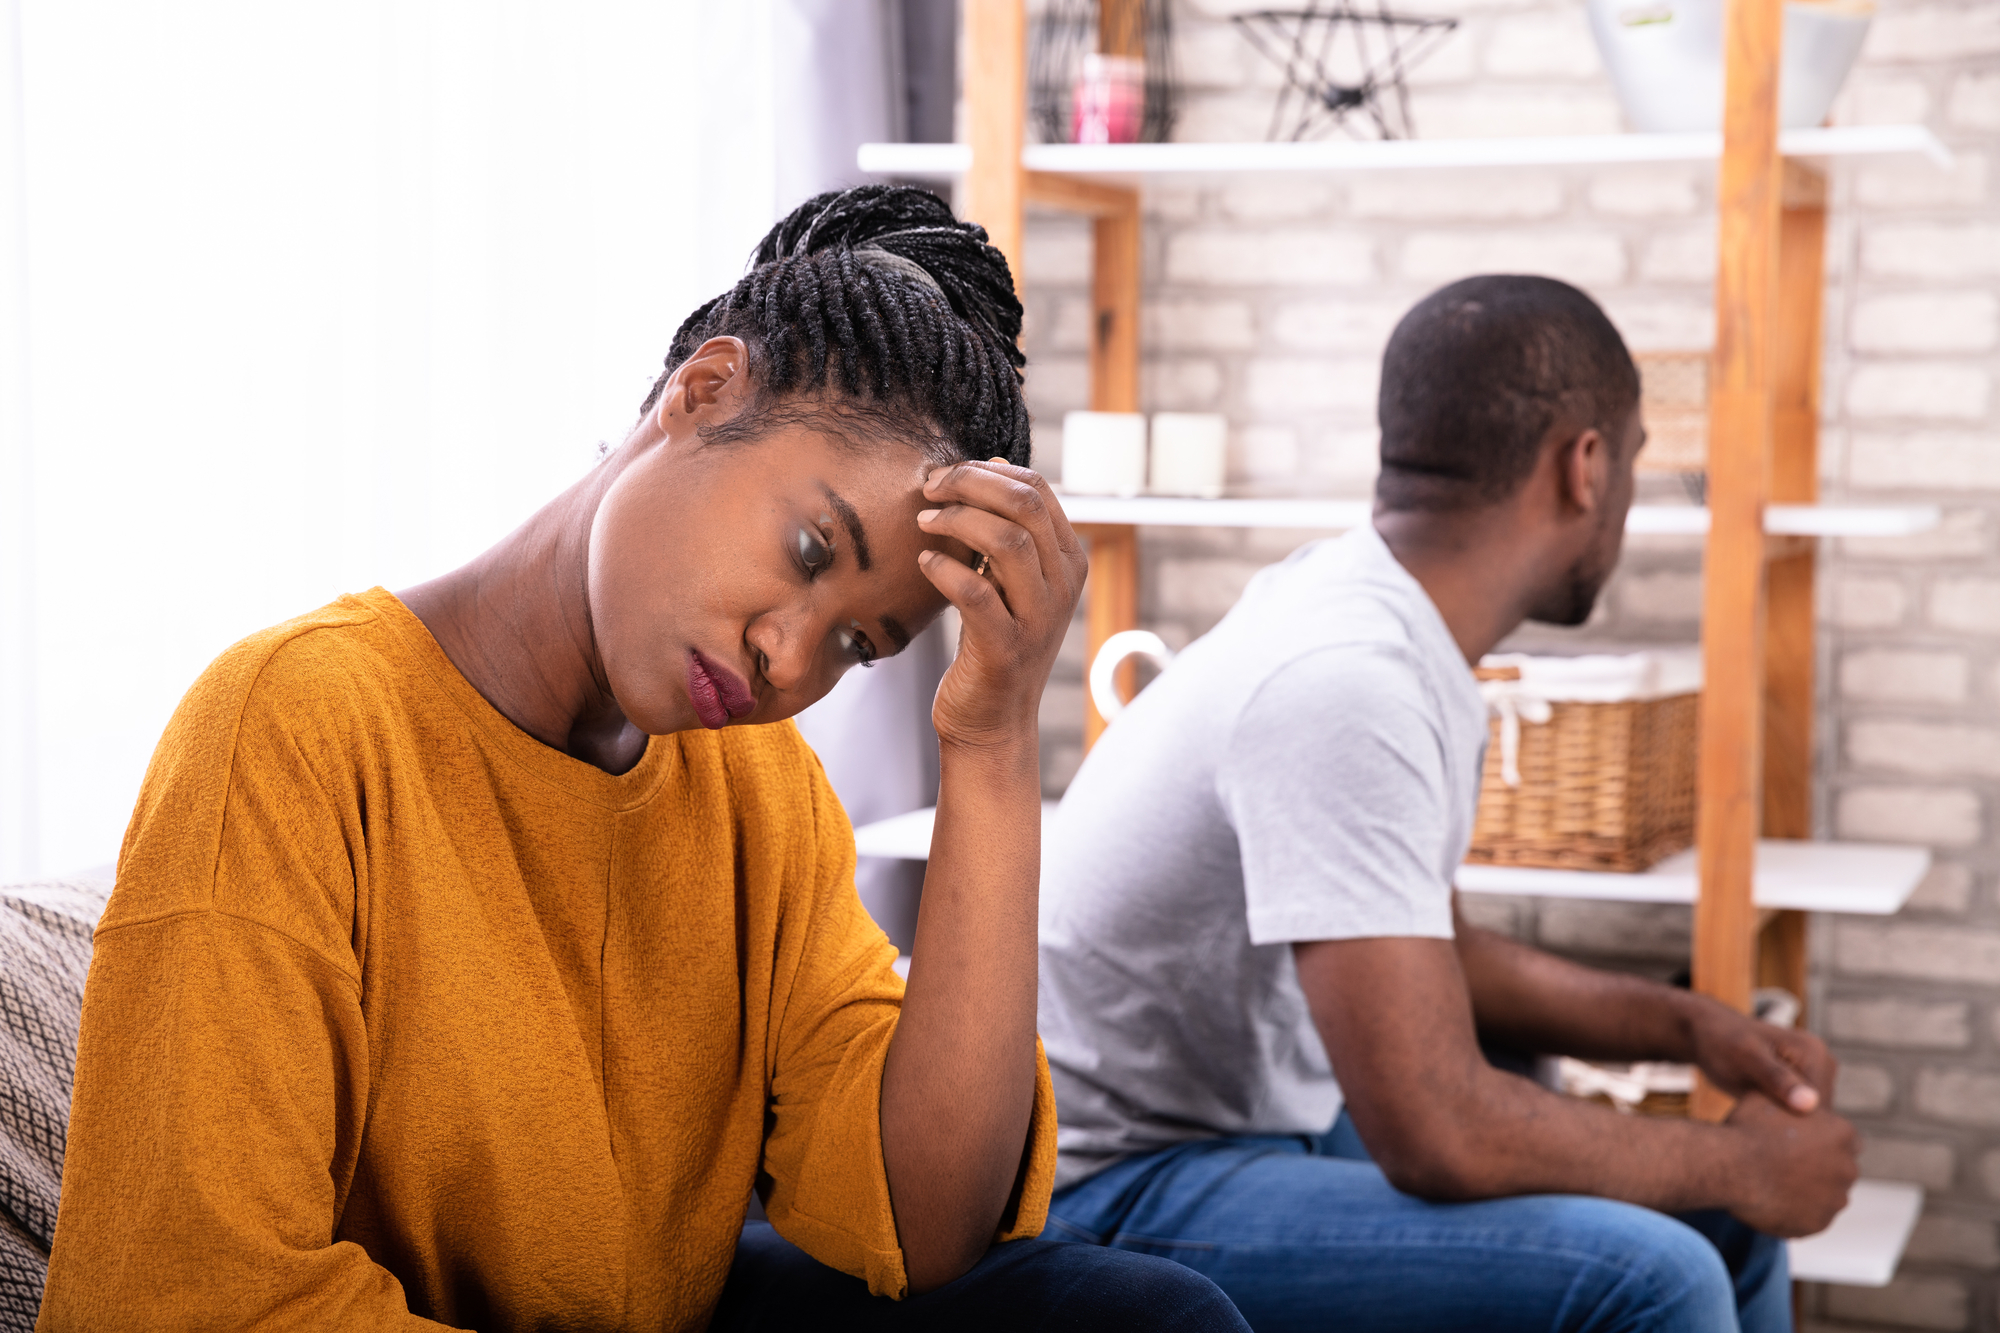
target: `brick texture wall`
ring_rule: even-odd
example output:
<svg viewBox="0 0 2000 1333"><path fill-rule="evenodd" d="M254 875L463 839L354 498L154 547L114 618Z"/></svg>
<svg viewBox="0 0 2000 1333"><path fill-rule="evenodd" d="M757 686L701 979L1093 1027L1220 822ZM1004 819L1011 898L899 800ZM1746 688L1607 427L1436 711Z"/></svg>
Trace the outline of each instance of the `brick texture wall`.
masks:
<svg viewBox="0 0 2000 1333"><path fill-rule="evenodd" d="M1864 1131L1868 1174L1921 1182L1930 1200L1900 1277L1889 1289L1826 1288L1808 1293L1810 1318L1826 1328L2000 1329L2000 777L2000 189L1992 178L2000 135L2000 4L1886 0L1834 116L1839 123L1926 122L1958 155L1950 171L1913 161L1836 167L1831 176L1822 456L1826 499L1943 504L1944 527L1919 539L1831 541L1823 549L1817 823L1826 836L1927 843L1938 866L1899 918L1816 920L1813 1020L1845 1062L1837 1103ZM1367 495L1374 470L1373 404L1380 347L1402 309L1441 283L1476 271L1537 271L1577 282L1602 301L1635 349L1694 349L1711 343L1715 235L1711 170L1668 166L1277 180L1152 187L1147 198L1144 397L1147 409L1221 410L1232 420L1231 488L1245 494ZM1412 75L1412 112L1423 137L1613 131L1622 123L1578 4L1511 0L1424 0L1463 19L1450 41ZM1027 245L1029 385L1043 467L1059 468L1061 413L1085 405L1088 232L1072 219L1031 217ZM1143 621L1176 645L1208 630L1258 568L1318 534L1179 529L1145 531ZM1701 576L1697 543L1635 539L1590 625L1576 631L1527 628L1513 645L1534 650L1696 640ZM1489 923L1570 954L1665 975L1685 961L1690 926L1685 910L1489 899L1476 907ZM1262 138L1276 81L1227 22L1228 0L1197 0L1178 9L1187 103L1180 139ZM1059 794L1080 760L1081 642L1076 633L1043 709L1046 788ZM1645 498L1682 499L1677 482L1654 479Z"/></svg>

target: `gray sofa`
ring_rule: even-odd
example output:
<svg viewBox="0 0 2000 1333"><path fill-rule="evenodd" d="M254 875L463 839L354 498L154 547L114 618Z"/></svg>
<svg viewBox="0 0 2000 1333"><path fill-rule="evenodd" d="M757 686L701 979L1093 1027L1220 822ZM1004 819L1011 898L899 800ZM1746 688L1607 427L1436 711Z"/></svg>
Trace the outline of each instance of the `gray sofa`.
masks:
<svg viewBox="0 0 2000 1333"><path fill-rule="evenodd" d="M109 869L67 879L0 886L0 1091L0 1331L32 1330L40 1306L57 1209L74 1072L81 1001L92 949L92 934L110 893Z"/></svg>

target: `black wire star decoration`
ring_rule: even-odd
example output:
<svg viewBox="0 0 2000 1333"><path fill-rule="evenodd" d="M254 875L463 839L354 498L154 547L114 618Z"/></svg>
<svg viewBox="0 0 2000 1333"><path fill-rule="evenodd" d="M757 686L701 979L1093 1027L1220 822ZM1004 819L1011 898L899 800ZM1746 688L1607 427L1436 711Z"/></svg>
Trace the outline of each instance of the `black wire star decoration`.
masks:
<svg viewBox="0 0 2000 1333"><path fill-rule="evenodd" d="M1435 51L1458 24L1457 18L1414 16L1389 12L1385 0L1378 0L1371 13L1346 2L1325 5L1312 0L1302 9L1251 11L1231 19L1257 50L1284 70L1285 83L1276 100L1267 139L1297 141L1314 137L1336 126L1359 138L1396 139L1414 137L1405 78L1408 69Z"/></svg>

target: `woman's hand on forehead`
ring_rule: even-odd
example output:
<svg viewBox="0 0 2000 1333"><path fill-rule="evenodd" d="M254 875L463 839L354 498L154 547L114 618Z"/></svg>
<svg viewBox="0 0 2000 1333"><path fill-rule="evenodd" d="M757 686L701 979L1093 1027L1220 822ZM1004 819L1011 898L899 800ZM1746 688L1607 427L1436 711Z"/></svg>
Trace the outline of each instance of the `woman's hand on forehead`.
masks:
<svg viewBox="0 0 2000 1333"><path fill-rule="evenodd" d="M934 506L918 514L919 527L929 535L954 539L980 554L979 571L937 550L919 555L922 571L961 613L964 628L958 655L940 687L932 713L941 743L988 744L1035 734L1041 694L1072 617L1088 567L1081 545L1046 479L1032 470L995 459L937 468L927 478L922 494Z"/></svg>

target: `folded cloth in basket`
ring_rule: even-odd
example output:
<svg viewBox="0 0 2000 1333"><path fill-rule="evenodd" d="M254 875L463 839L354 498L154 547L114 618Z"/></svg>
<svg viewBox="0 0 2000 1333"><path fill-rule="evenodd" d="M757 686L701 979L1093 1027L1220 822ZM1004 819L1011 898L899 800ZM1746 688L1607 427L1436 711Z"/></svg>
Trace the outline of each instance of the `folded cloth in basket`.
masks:
<svg viewBox="0 0 2000 1333"><path fill-rule="evenodd" d="M1489 653L1479 665L1486 670L1513 670L1512 677L1483 679L1479 688L1491 711L1501 718L1501 775L1507 786L1519 786L1519 728L1522 720L1537 725L1549 722L1553 702L1612 703L1669 697L1699 691L1702 681L1702 660L1699 647L1648 650L1625 654L1599 654L1565 657Z"/></svg>
<svg viewBox="0 0 2000 1333"><path fill-rule="evenodd" d="M1702 684L1702 661L1699 647L1679 647L1618 654L1597 654L1566 657L1519 654L1490 654L1481 661L1482 668L1513 668L1520 673L1517 680L1487 681L1482 685L1512 687L1504 692L1519 697L1532 697L1551 702L1617 702L1674 696L1698 691Z"/></svg>
<svg viewBox="0 0 2000 1333"><path fill-rule="evenodd" d="M74 1075L81 1002L92 949L92 934L111 891L108 878L0 886L0 1331L33 1329L46 1280L47 1256L54 1232Z"/></svg>

